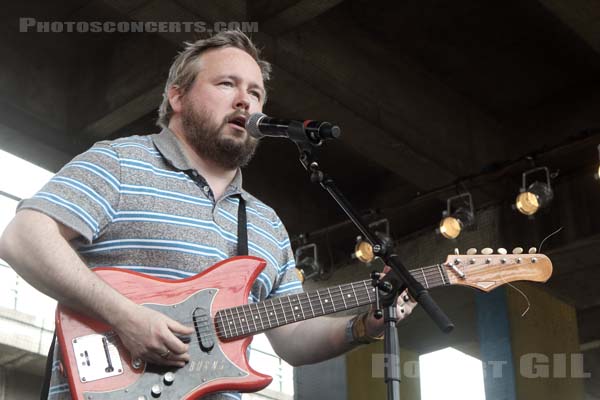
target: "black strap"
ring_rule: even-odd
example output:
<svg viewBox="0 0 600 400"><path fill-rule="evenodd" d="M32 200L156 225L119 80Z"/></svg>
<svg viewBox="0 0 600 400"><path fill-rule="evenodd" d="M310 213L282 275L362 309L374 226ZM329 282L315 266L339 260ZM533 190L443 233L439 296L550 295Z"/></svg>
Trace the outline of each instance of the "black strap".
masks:
<svg viewBox="0 0 600 400"><path fill-rule="evenodd" d="M49 393L50 382L52 373L53 358L56 339L56 333L55 331L49 350L46 362L44 380L40 395L40 400L47 400Z"/></svg>
<svg viewBox="0 0 600 400"><path fill-rule="evenodd" d="M238 231L237 254L238 256L248 255L248 247L247 224L247 220L245 200L239 194L238 219Z"/></svg>

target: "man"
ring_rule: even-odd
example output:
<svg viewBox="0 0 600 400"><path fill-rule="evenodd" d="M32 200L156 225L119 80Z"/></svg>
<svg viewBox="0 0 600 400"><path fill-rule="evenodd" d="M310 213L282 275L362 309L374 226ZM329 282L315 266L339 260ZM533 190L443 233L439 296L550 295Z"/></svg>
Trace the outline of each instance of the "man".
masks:
<svg viewBox="0 0 600 400"><path fill-rule="evenodd" d="M108 323L112 327L132 356L160 365L183 367L189 359L188 346L178 338L193 334L193 329L151 309L133 303L96 276L90 268L103 265L123 268L172 279L191 276L220 261L236 255L237 212L241 203L246 204L249 253L267 260L267 266L252 286L251 301L301 292L288 237L275 212L242 189L240 168L250 160L258 143L243 128L249 114L262 111L266 96L264 82L269 79L270 65L261 59L252 42L240 31L228 31L188 45L171 67L159 113L160 134L100 142L65 166L39 193L19 205L18 212L0 241L0 255L28 282L70 308ZM317 318L276 328L266 333L275 351L292 365L313 363L336 356L360 344L376 340L383 330L383 323L369 313L350 318ZM60 372L60 349L56 347L49 399L70 398L68 384ZM411 312L414 302L398 305L401 318ZM240 398L230 394L215 394L211 398Z"/></svg>

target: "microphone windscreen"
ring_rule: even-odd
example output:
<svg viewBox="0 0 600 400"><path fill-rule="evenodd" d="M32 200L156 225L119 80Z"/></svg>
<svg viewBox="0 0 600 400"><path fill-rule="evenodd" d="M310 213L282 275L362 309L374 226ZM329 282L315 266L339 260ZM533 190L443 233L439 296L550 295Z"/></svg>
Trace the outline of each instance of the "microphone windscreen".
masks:
<svg viewBox="0 0 600 400"><path fill-rule="evenodd" d="M266 116L265 114L258 112L259 113L255 113L251 114L246 123L245 129L250 135L256 138L260 138L264 136L260 131L259 128L259 123L262 118Z"/></svg>

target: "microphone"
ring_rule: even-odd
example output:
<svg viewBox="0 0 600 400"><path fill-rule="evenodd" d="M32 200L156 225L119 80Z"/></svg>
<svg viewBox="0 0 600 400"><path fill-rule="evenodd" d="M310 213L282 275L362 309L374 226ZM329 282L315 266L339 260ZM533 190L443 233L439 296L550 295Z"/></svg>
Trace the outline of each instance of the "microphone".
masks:
<svg viewBox="0 0 600 400"><path fill-rule="evenodd" d="M262 138L266 136L273 137L283 137L288 138L296 142L300 142L308 140L314 144L319 145L323 140L340 138L341 132L340 128L336 125L329 122L308 120L302 121L271 118L262 113L253 113L247 120L245 128L250 135L258 139Z"/></svg>

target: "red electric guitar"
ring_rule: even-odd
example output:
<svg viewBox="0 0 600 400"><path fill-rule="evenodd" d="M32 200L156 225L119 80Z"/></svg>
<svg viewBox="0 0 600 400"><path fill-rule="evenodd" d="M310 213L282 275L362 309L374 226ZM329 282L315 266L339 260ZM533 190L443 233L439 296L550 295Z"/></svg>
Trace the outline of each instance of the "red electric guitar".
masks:
<svg viewBox="0 0 600 400"><path fill-rule="evenodd" d="M76 313L65 307L58 305L56 316L56 328L73 398L80 400L139 399L196 399L207 394L220 391L254 392L268 386L273 378L253 370L248 363L245 353L253 335L286 324L374 303L375 293L370 280L361 281L299 294L271 299L255 304L248 304L247 300L252 284L265 266L265 261L254 257L236 257L216 264L197 276L175 281L160 279L133 272L110 268L95 269L96 273L110 285L135 302L159 311L178 321L196 327L196 332L190 339L190 361L184 368L161 367L132 359L110 326ZM552 263L546 256L540 254L450 255L443 264L411 270L412 275L427 288L449 285L464 285L473 287L487 292L505 283L522 280L544 282L552 275Z"/></svg>

